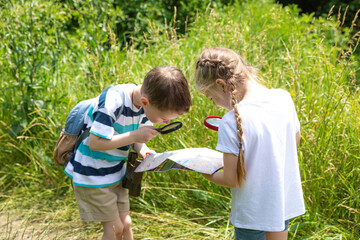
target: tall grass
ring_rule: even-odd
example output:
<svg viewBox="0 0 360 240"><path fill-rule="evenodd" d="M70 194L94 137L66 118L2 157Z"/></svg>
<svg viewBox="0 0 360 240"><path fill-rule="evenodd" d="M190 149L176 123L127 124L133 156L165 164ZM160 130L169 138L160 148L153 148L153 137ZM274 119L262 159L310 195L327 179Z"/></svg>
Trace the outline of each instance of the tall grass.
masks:
<svg viewBox="0 0 360 240"><path fill-rule="evenodd" d="M27 233L21 225L29 227L35 222L41 225L40 232L34 233L33 239L90 239L99 237L101 230L98 224L84 224L80 222L74 197L71 188L62 168L54 164L51 159L55 141L70 109L80 100L98 95L104 88L112 84L131 82L140 83L147 72L156 65L173 65L179 67L190 81L193 100L193 106L189 113L179 117L185 126L174 134L160 136L147 144L158 152L191 147L202 147L215 148L217 140L216 133L203 127L202 122L207 115L221 115L225 113L195 91L193 82L194 64L197 57L204 48L211 46L223 46L236 50L250 63L258 68L262 83L269 87L287 89L293 97L301 124L302 139L299 148L299 159L307 213L290 221L289 239L359 239L360 225L359 175L360 127L359 87L356 83L359 74L358 49L359 37L351 27L341 26L335 21L343 17L334 16L330 19L316 19L309 15L299 16L299 9L293 6L285 8L270 1L252 1L219 10L209 8L206 12L199 12L195 22L191 23L185 35L178 35L175 25L158 26L152 23L142 41L143 49L139 50L132 45L121 48L111 27L112 22L102 22L102 28L89 26L80 33L60 32L59 27L66 17L59 6L50 2L32 1L11 1L11 4L3 4L1 11L1 34L0 65L1 87L0 140L2 152L0 156L0 216L4 216L6 224L0 227L6 239L16 239ZM231 225L228 220L231 195L229 190L215 185L203 179L199 173L179 171L171 171L163 173L148 173L144 175L143 189L140 197L131 199L135 238L143 239L231 239L233 235ZM27 29L29 21L40 29L36 31ZM31 107L24 108L24 102L31 103ZM31 7L32 13L23 10ZM102 39L106 39L107 45L102 44Z"/></svg>

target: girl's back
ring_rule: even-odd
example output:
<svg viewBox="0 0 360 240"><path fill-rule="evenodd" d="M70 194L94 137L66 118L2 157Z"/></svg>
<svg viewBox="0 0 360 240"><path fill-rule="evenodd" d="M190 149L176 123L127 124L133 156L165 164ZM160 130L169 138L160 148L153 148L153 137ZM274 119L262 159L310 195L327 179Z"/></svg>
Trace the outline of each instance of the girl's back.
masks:
<svg viewBox="0 0 360 240"><path fill-rule="evenodd" d="M237 104L242 119L243 135L243 147L245 159L246 179L242 188L233 188L231 221L235 225L243 228L256 229L260 226L262 230L271 231L282 231L284 221L303 213L304 209L299 171L298 166L295 135L301 129L297 118L294 105L289 93L280 89L264 89L261 93L246 99ZM239 147L239 141L236 133L237 127L233 110L225 114L220 124L217 149L224 152L230 152L238 155Z"/></svg>

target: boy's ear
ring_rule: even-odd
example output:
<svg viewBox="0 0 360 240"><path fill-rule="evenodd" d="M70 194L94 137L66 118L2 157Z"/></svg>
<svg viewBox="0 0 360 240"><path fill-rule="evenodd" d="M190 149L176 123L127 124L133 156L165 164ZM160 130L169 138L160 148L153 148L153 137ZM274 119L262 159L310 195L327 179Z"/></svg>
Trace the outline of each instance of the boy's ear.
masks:
<svg viewBox="0 0 360 240"><path fill-rule="evenodd" d="M144 96L140 98L140 102L142 106L147 106L149 103L149 101L147 97Z"/></svg>

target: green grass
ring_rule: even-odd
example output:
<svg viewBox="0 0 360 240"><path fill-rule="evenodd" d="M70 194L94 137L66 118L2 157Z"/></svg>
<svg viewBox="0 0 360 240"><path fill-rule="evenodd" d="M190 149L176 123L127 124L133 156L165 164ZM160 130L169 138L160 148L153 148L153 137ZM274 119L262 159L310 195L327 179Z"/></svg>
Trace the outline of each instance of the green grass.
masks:
<svg viewBox="0 0 360 240"><path fill-rule="evenodd" d="M89 23L78 32L66 31L67 16L60 5L45 1L12 1L12 4L1 3L0 14L0 75L1 79L0 114L0 225L1 239L97 239L101 234L100 224L85 224L80 221L74 196L68 180L61 168L52 162L52 150L69 111L78 101L98 95L103 89L111 84L130 82L140 83L147 72L156 65L173 65L179 67L185 74L191 85L193 105L189 113L179 117L185 126L174 134L161 136L151 141L149 146L159 152L190 147L202 147L215 148L217 137L216 133L203 127L202 122L207 115L223 115L225 111L217 108L197 92L193 82L194 64L197 57L204 48L211 46L224 46L235 50L259 69L262 83L269 87L279 87L288 90L293 97L301 124L302 138L298 150L306 210L306 214L290 221L289 239L360 239L360 202L358 193L360 184L360 149L359 48L359 36L350 28L337 23L338 16L316 19L309 15L299 16L297 7L282 7L269 1L253 1L219 10L210 9L206 12L199 12L195 21L189 25L185 35L178 35L174 26L152 24L141 42L121 48L111 30L113 22ZM143 189L140 197L130 199L135 239L232 239L233 229L229 221L231 195L229 190L205 181L199 173L179 171L171 171L163 173L148 173L144 175ZM24 11L24 6L30 9L30 2L32 11Z"/></svg>

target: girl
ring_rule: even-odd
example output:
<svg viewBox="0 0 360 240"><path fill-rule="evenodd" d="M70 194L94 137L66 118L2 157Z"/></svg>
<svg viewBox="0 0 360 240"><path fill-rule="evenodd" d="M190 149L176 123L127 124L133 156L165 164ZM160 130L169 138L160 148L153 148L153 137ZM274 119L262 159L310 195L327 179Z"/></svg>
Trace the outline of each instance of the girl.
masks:
<svg viewBox="0 0 360 240"><path fill-rule="evenodd" d="M264 240L274 239L278 240L287 239L289 219L304 214L305 210L298 163L296 146L300 140L300 126L292 99L287 91L279 89L268 89L257 82L254 68L246 64L240 56L230 49L217 47L207 49L201 54L196 64L195 78L197 90L215 102L217 106L230 110L223 117L220 123L218 133L218 141L216 149L223 152L224 170L211 175L203 174L205 178L219 185L232 188L232 207L230 219L235 228L236 239L260 239Z"/></svg>

